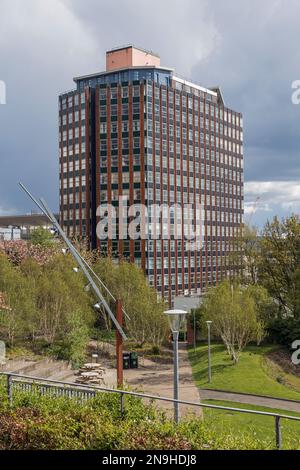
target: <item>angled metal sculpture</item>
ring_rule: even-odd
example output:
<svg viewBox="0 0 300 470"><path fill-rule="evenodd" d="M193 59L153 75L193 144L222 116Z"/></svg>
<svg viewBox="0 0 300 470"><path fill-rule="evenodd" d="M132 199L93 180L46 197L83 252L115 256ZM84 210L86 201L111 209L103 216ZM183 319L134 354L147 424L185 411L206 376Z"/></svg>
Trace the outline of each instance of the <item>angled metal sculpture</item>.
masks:
<svg viewBox="0 0 300 470"><path fill-rule="evenodd" d="M102 304L105 310L111 319L115 326L120 336L125 340L128 339L126 335L109 306L102 294L99 288L92 277L91 272L96 276L98 280L101 284L109 293L115 301L116 300L104 284L88 264L81 256L66 235L49 207L44 199L37 200L24 185L20 182L20 186L23 190L51 222L65 243L73 257L76 261L78 265L87 279L89 284L94 292L98 300L98 303ZM126 314L127 318L129 316Z"/></svg>

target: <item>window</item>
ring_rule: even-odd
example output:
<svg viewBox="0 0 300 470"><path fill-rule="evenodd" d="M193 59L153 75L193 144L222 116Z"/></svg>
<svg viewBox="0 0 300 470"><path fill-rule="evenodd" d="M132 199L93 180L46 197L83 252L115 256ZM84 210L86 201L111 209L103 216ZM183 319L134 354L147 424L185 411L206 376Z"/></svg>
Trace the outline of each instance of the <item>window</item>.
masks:
<svg viewBox="0 0 300 470"><path fill-rule="evenodd" d="M130 181L129 173L127 172L123 173L122 174L122 179L123 183L129 183Z"/></svg>
<svg viewBox="0 0 300 470"><path fill-rule="evenodd" d="M129 166L129 156L127 155L123 155L122 158L122 165L125 166Z"/></svg>
<svg viewBox="0 0 300 470"><path fill-rule="evenodd" d="M118 127L116 122L112 122L111 125L111 133L117 133L118 131Z"/></svg>
<svg viewBox="0 0 300 470"><path fill-rule="evenodd" d="M107 191L100 191L100 201L102 202L107 200Z"/></svg>
<svg viewBox="0 0 300 470"><path fill-rule="evenodd" d="M105 123L100 123L100 133L104 133L104 135L107 131L107 124Z"/></svg>
<svg viewBox="0 0 300 470"><path fill-rule="evenodd" d="M118 89L116 88L111 88L111 99L117 99L118 95Z"/></svg>
<svg viewBox="0 0 300 470"><path fill-rule="evenodd" d="M117 105L111 105L111 116L117 116Z"/></svg>
<svg viewBox="0 0 300 470"><path fill-rule="evenodd" d="M106 173L102 173L100 176L100 184L107 184L107 175Z"/></svg>
<svg viewBox="0 0 300 470"><path fill-rule="evenodd" d="M141 193L140 189L135 189L134 192L134 200L140 200L141 198Z"/></svg>
<svg viewBox="0 0 300 470"><path fill-rule="evenodd" d="M133 114L139 114L140 110L140 104L138 103L133 103Z"/></svg>
<svg viewBox="0 0 300 470"><path fill-rule="evenodd" d="M139 183L141 180L140 172L134 172L133 179L133 180L135 183Z"/></svg>
<svg viewBox="0 0 300 470"><path fill-rule="evenodd" d="M100 151L106 151L107 149L107 145L106 140L101 140L100 143Z"/></svg>
<svg viewBox="0 0 300 470"><path fill-rule="evenodd" d="M112 139L111 142L111 146L112 150L118 150L118 139Z"/></svg>
<svg viewBox="0 0 300 470"><path fill-rule="evenodd" d="M133 86L133 96L136 97L140 96L140 87L138 86Z"/></svg>
<svg viewBox="0 0 300 470"><path fill-rule="evenodd" d="M116 155L111 155L111 166L118 166L118 156Z"/></svg>
<svg viewBox="0 0 300 470"><path fill-rule="evenodd" d="M133 164L137 166L138 165L140 165L140 155L138 155L134 154L133 157Z"/></svg>
<svg viewBox="0 0 300 470"><path fill-rule="evenodd" d="M140 121L133 121L133 131L135 132L140 131Z"/></svg>
<svg viewBox="0 0 300 470"><path fill-rule="evenodd" d="M128 149L129 147L129 145L128 138L123 138L122 141L122 148L124 149Z"/></svg>
<svg viewBox="0 0 300 470"><path fill-rule="evenodd" d="M123 121L122 124L122 132L128 132L129 130L128 121Z"/></svg>
<svg viewBox="0 0 300 470"><path fill-rule="evenodd" d="M118 172L113 172L111 175L111 184L118 184L118 179L119 175Z"/></svg>
<svg viewBox="0 0 300 470"><path fill-rule="evenodd" d="M100 96L100 100L106 100L107 94L106 89L100 89L99 96Z"/></svg>

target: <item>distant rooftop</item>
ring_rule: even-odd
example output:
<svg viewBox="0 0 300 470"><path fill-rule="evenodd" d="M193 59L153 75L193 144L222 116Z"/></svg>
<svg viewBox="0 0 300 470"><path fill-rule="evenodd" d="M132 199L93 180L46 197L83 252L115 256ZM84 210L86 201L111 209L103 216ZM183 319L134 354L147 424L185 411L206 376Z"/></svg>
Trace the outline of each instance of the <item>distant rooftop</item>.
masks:
<svg viewBox="0 0 300 470"><path fill-rule="evenodd" d="M14 215L0 216L0 227L11 227L32 226L38 226L51 225L47 217L43 214L27 214L23 215ZM55 214L55 217L58 218L58 214Z"/></svg>

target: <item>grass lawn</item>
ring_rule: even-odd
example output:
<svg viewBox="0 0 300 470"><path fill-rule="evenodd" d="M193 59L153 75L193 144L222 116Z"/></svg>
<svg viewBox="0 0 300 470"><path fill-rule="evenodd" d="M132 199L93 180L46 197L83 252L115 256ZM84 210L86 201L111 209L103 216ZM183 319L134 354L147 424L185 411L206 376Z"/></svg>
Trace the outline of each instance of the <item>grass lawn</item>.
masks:
<svg viewBox="0 0 300 470"><path fill-rule="evenodd" d="M207 345L199 345L194 353L193 347L189 351L190 362L192 366L194 379L197 385L201 388L222 389L228 391L250 393L261 395L266 395L274 397L300 400L300 378L293 377L293 388L284 385L276 380L276 375L272 369L265 360L264 355L275 348L272 346L248 346L241 354L238 364L234 365L227 353L223 344L212 344L211 355L212 353L212 381L209 385L207 375L208 364L207 357Z"/></svg>
<svg viewBox="0 0 300 470"><path fill-rule="evenodd" d="M233 434L245 434L253 436L269 444L270 449L275 448L275 419L271 417L241 413L219 410L207 409L203 408L204 418L207 424L212 427L217 433L225 432L229 429ZM300 422L282 419L281 421L282 439L283 449L300 449ZM225 401L207 400L203 403L241 408L253 409L255 410L273 412L294 416L300 416L300 414L288 411L279 410L244 404Z"/></svg>

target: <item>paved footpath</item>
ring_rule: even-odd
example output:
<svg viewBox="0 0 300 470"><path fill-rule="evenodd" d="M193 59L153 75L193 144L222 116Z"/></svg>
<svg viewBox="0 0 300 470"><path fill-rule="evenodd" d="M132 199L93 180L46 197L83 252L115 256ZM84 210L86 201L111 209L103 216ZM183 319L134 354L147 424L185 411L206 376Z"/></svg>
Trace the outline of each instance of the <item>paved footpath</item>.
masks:
<svg viewBox="0 0 300 470"><path fill-rule="evenodd" d="M141 359L138 369L134 369L124 370L125 381L130 387L149 394L173 398L173 364L162 364L156 363L148 359ZM199 389L195 386L192 374L192 371L188 356L187 348L185 343L179 343L179 399L182 400L200 403L200 394ZM197 407L191 407L187 405L180 405L180 413L182 417L191 414L202 415L201 408ZM171 413L173 409L173 403L157 401L157 404L167 410Z"/></svg>
<svg viewBox="0 0 300 470"><path fill-rule="evenodd" d="M215 400L223 400L246 404L257 405L272 408L289 411L300 412L300 402L295 402L288 400L284 400L273 398L251 395L228 392L213 390L201 389L200 392L202 400L214 399Z"/></svg>

